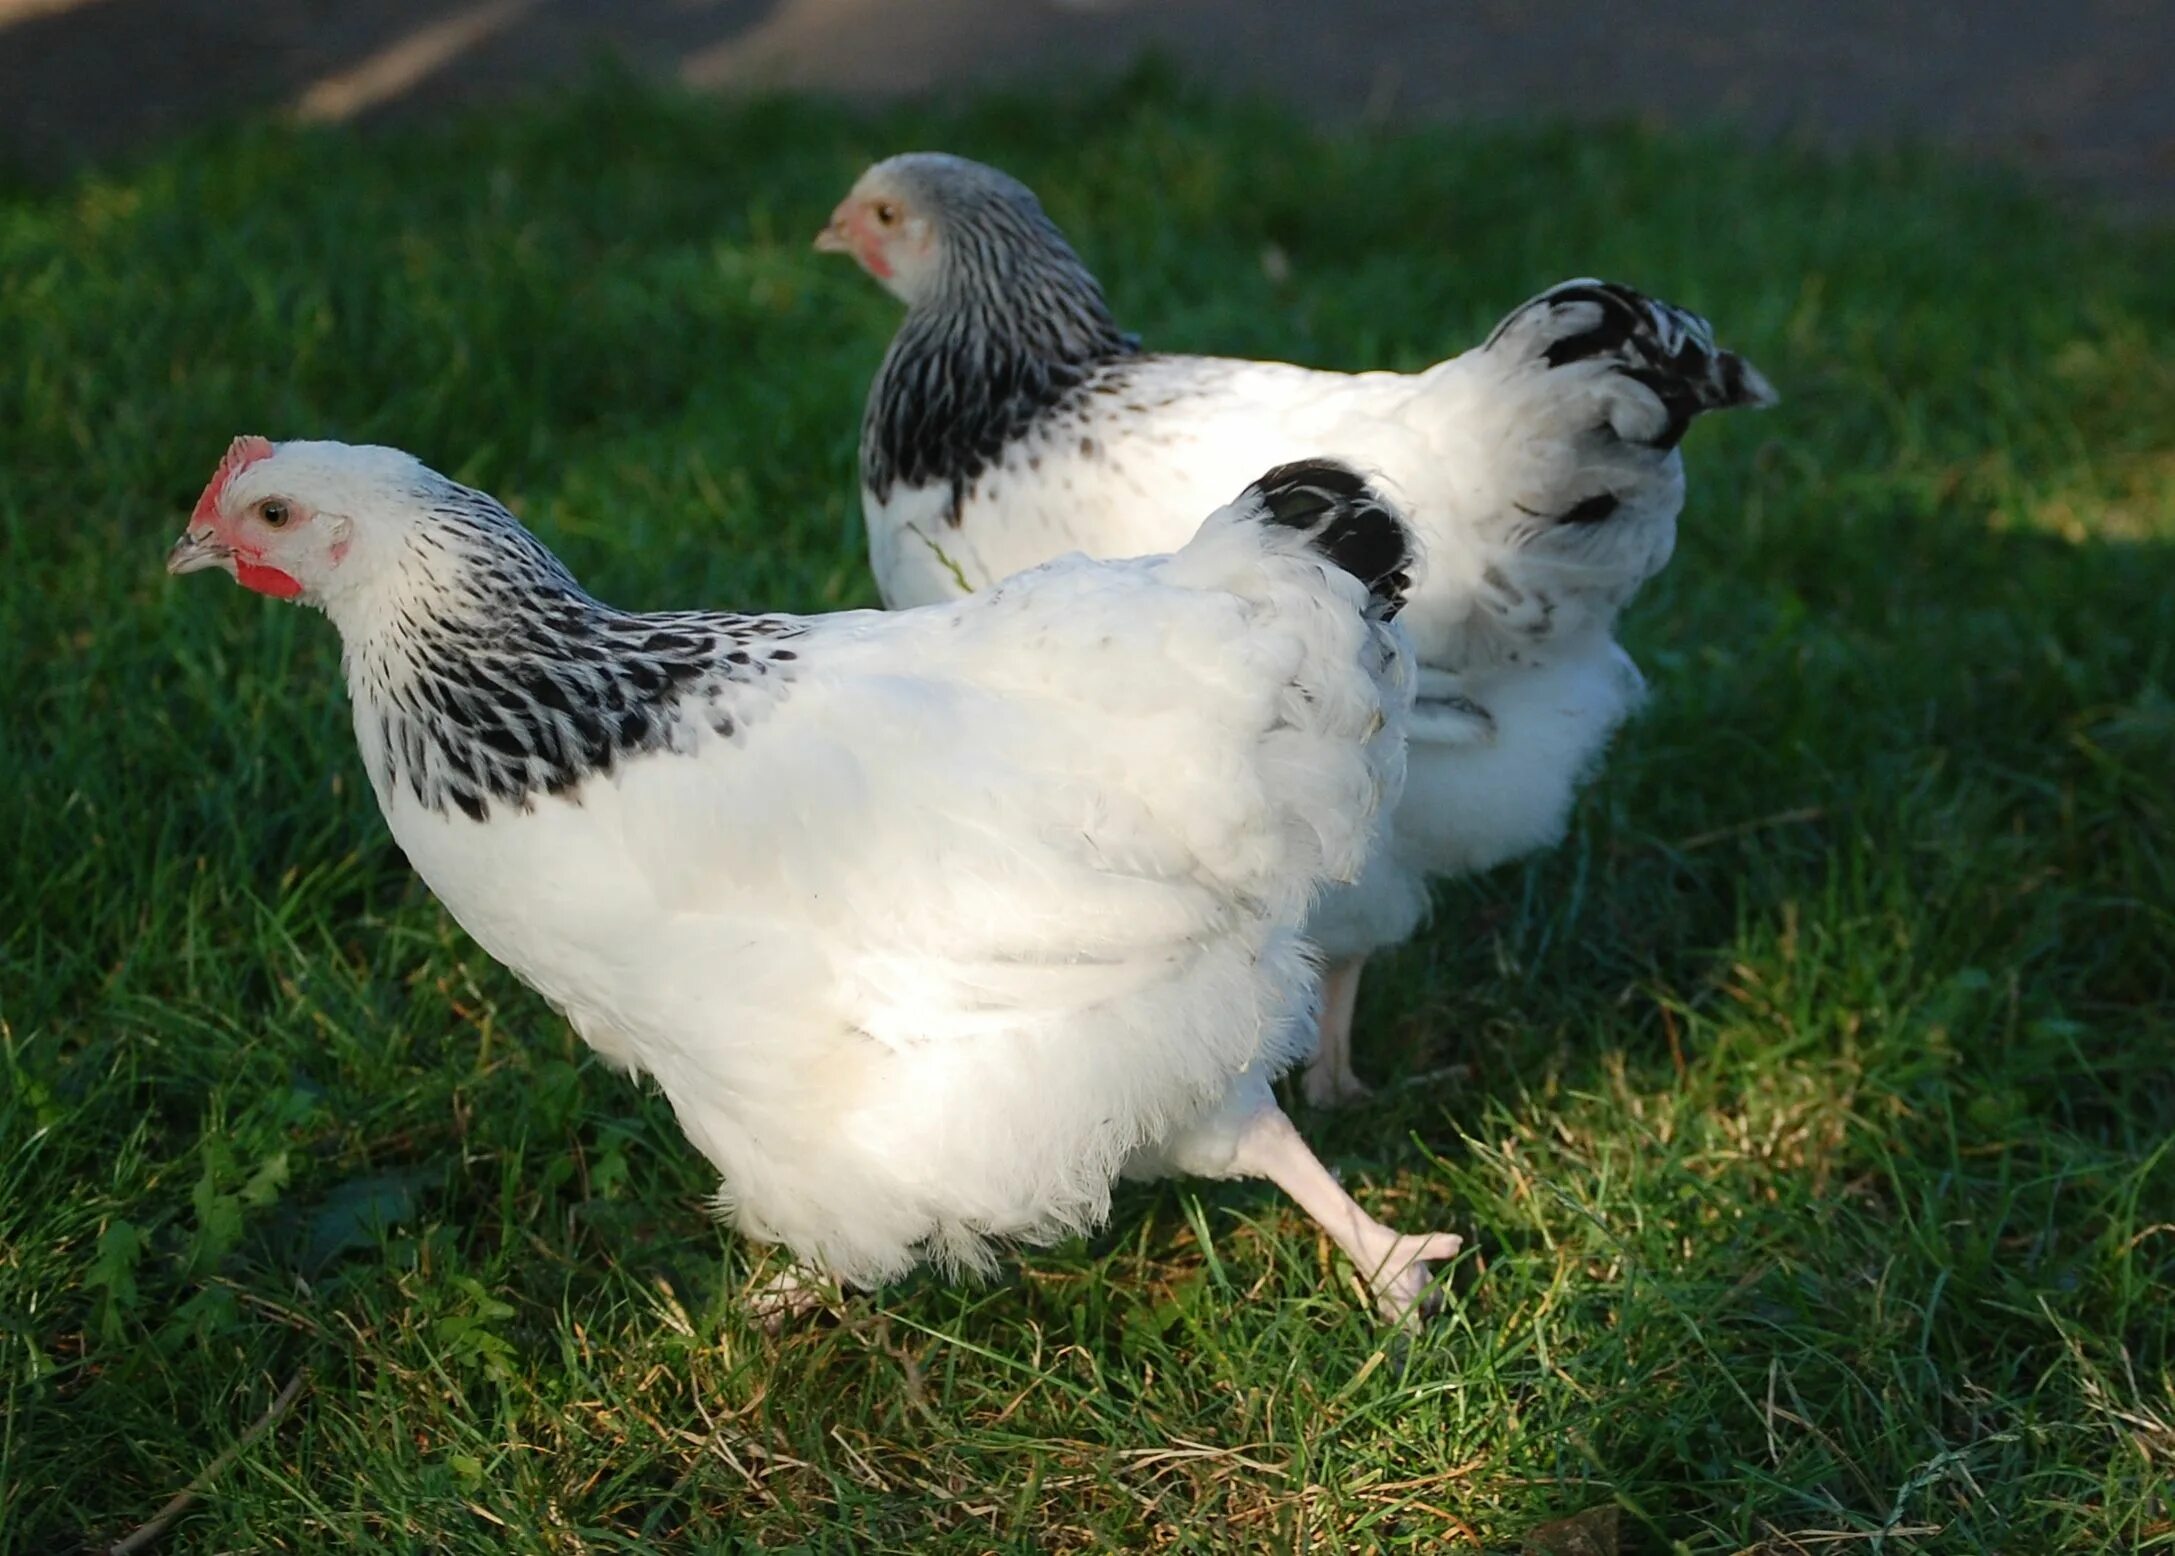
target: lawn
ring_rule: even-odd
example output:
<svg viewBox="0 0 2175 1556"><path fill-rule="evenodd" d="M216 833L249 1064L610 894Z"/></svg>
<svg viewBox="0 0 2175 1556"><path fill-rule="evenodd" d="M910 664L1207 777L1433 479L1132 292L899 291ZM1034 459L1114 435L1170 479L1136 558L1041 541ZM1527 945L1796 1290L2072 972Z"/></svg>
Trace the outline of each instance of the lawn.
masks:
<svg viewBox="0 0 2175 1556"><path fill-rule="evenodd" d="M42 1554L126 1535L288 1398L166 1537L174 1551L1574 1549L1813 1552L2175 1550L2175 232L2115 227L1928 156L1833 158L1717 140L1537 129L1324 133L1144 78L1061 103L1015 99L865 119L793 102L737 108L653 98L622 85L445 129L364 136L245 125L73 183L0 191L0 1389L0 1548ZM593 1063L562 1022L466 941L407 872L360 781L328 625L160 565L232 433L390 441L501 495L614 601L818 610L871 603L851 472L859 409L896 305L807 242L866 160L931 144L995 160L1034 183L1151 343L1351 367L1424 365L1554 278L1608 274L1701 309L1783 389L1781 408L1698 427L1679 556L1627 624L1656 691L1553 857L1443 890L1432 930L1372 975L1361 1012L1360 1068L1397 1084L1371 1107L1301 1124L1377 1210L1469 1233L1444 1317L1408 1346L1379 1331L1302 1219L1264 1187L1192 1184L1127 1192L1101 1237L1020 1257L980 1289L922 1279L773 1338L742 1309L762 1259L706 1217L711 1178L660 1102Z"/></svg>

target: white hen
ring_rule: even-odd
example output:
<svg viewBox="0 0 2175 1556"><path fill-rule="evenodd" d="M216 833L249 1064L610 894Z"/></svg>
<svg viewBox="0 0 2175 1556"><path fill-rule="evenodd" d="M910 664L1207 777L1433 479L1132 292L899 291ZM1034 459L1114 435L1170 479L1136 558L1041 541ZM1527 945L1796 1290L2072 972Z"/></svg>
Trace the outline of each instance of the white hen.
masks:
<svg viewBox="0 0 2175 1556"><path fill-rule="evenodd" d="M597 603L503 507L391 449L237 439L168 562L175 573L221 565L252 589L321 606L341 632L358 741L385 819L414 867L477 942L550 999L602 1055L659 1083L688 1136L722 1174L721 1203L742 1230L837 1278L867 1286L927 1259L980 1268L993 1237L1042 1241L1101 1221L1120 1171L1270 1176L1346 1248L1391 1316L1407 1314L1456 1237L1395 1235L1345 1196L1273 1105L1267 1081L1304 1049L1314 974L1299 928L1316 886L1352 876L1399 781L1411 666L1389 622L1413 561L1403 523L1349 469L1318 463L1271 471L1173 556L1112 565L1070 558L952 606L828 616L627 613Z"/></svg>
<svg viewBox="0 0 2175 1556"><path fill-rule="evenodd" d="M1309 928L1332 962L1308 1096L1325 1103L1362 1093L1349 1061L1350 1020L1364 956L1408 937L1425 912L1429 876L1479 871L1560 840L1577 786L1641 695L1643 681L1612 635L1619 609L1669 559L1684 489L1678 441L1699 412L1772 400L1762 376L1716 344L1702 319L1619 286L1587 280L1563 283L1512 312L1482 346L1418 374L1324 372L1278 363L1146 354L1115 323L1099 286L1025 187L997 170L945 154L908 154L873 166L838 208L816 247L850 254L909 308L871 389L861 440L861 472L871 560L885 603L896 608L949 599L1074 549L1105 557L1164 552L1180 542L1215 496L1275 461L1326 453L1367 468L1408 511L1428 566L1404 618L1421 666L1405 797L1361 884L1326 897Z"/></svg>

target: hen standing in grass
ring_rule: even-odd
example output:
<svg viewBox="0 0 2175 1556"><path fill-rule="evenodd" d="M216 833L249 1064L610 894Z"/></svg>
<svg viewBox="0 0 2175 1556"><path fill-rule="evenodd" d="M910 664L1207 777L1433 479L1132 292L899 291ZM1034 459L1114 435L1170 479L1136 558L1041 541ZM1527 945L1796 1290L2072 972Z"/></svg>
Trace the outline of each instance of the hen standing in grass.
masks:
<svg viewBox="0 0 2175 1556"><path fill-rule="evenodd" d="M1270 1177L1346 1250L1392 1318L1409 1314L1454 1235L1400 1236L1368 1217L1313 1156L1275 1105L1267 1084L1305 1048L1315 974L1300 928L1316 887L1354 876L1400 780L1411 664L1391 627L1414 563L1405 525L1351 470L1320 462L1265 474L1174 555L1113 564L1070 558L954 604L889 615L632 614L596 602L502 506L392 449L236 440L168 560L173 573L223 566L248 588L323 608L340 631L357 738L381 810L410 862L478 943L548 998L607 1060L656 1079L689 1137L721 1173L720 1204L744 1232L837 1279L875 1285L929 1257L949 1267L986 1267L992 1238L1044 1241L1099 1223L1119 1172Z"/></svg>
<svg viewBox="0 0 2175 1556"><path fill-rule="evenodd" d="M1576 788L1640 697L1644 682L1612 636L1618 611L1670 557L1685 486L1678 442L1700 412L1772 402L1772 389L1744 359L1717 348L1704 320L1621 286L1584 279L1558 285L1510 313L1480 347L1418 374L1324 372L1281 363L1147 354L1116 324L1098 284L1026 187L996 169L944 154L905 154L868 169L815 242L820 251L847 253L908 307L867 400L859 457L871 562L887 606L947 600L1069 551L1110 558L1170 550L1217 494L1277 460L1328 453L1375 473L1408 510L1428 566L1404 616L1421 665L1404 800L1360 883L1325 898L1309 929L1331 961L1307 1096L1323 1104L1364 1092L1350 1065L1350 1023L1364 957L1409 936L1425 912L1428 877L1476 872L1561 840Z"/></svg>

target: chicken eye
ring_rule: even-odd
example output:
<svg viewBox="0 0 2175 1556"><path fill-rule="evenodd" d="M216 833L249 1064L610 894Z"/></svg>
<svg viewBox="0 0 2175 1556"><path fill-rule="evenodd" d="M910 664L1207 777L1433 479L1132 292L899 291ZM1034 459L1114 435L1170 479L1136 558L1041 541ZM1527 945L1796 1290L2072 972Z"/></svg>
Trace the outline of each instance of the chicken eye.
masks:
<svg viewBox="0 0 2175 1556"><path fill-rule="evenodd" d="M267 499L259 505L258 514L262 522L268 527L275 529L283 528L290 520L290 507L286 502L278 499Z"/></svg>
<svg viewBox="0 0 2175 1556"><path fill-rule="evenodd" d="M887 227L895 224L899 214L896 206L889 202L878 202L873 210L879 224Z"/></svg>

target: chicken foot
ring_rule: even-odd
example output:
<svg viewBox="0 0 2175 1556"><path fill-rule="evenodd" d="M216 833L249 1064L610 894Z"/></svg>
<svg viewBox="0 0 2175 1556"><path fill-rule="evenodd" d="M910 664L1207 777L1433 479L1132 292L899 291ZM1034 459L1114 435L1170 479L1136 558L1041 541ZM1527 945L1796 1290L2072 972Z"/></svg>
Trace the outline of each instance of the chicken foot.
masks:
<svg viewBox="0 0 2175 1556"><path fill-rule="evenodd" d="M1462 1237L1451 1233L1401 1234L1370 1217L1325 1167L1281 1110L1273 1106L1254 1115L1242 1128L1230 1167L1232 1175L1267 1178L1288 1193L1342 1249L1366 1282L1384 1319L1406 1325L1419 1317L1431 1279L1428 1261L1452 1259L1462 1248Z"/></svg>

